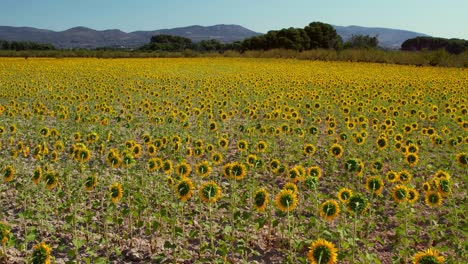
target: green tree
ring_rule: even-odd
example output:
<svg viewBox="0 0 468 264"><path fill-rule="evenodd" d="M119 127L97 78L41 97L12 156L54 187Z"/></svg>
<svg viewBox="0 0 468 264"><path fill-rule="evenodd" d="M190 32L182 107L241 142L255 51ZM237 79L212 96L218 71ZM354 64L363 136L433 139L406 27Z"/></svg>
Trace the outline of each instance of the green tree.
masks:
<svg viewBox="0 0 468 264"><path fill-rule="evenodd" d="M344 48L365 49L377 48L378 46L378 41L377 36L371 37L368 35L352 35L352 36L349 40L344 43Z"/></svg>
<svg viewBox="0 0 468 264"><path fill-rule="evenodd" d="M337 33L335 29L330 25L325 23L319 22L313 22L304 28L304 29L310 39L310 48L313 49L321 48L326 49L341 49L343 42L341 37Z"/></svg>

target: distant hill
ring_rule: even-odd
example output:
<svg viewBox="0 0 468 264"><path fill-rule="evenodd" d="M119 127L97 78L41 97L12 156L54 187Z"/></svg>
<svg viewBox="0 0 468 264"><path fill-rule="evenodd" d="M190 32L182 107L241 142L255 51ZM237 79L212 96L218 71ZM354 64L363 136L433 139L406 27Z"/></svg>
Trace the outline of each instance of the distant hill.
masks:
<svg viewBox="0 0 468 264"><path fill-rule="evenodd" d="M84 27L76 27L63 31L56 31L26 27L20 27L0 26L0 40L15 41L30 41L40 43L48 43L53 45L58 48L82 48L115 47L134 48L149 43L151 36L161 34L173 35L190 38L194 42L210 39L216 39L224 43L239 41L261 34L238 25L227 25L221 24L212 26L198 26L198 25L168 29L163 29L151 31L136 31L127 33L117 29L104 30L100 31ZM419 36L428 36L426 34L396 29L364 27L356 26L334 26L338 33L345 41L353 35L363 35L378 36L379 45L385 48L394 49L399 49L405 40Z"/></svg>
<svg viewBox="0 0 468 264"><path fill-rule="evenodd" d="M345 41L349 39L353 35L368 35L372 37L377 35L379 42L379 46L390 49L400 49L401 45L405 40L413 38L420 36L428 36L428 35L421 33L403 30L396 29L382 28L364 27L356 26L333 26L337 32L343 39Z"/></svg>
<svg viewBox="0 0 468 264"><path fill-rule="evenodd" d="M58 32L49 30L39 29L28 27L18 27L0 26L0 40L15 41L30 41L40 43L49 43L58 48L86 48L109 47L116 47L133 48L141 46L150 42L151 36L161 34L175 35L189 38L196 42L203 40L216 39L224 43L240 41L246 38L262 34L237 25L218 25L203 27L205 26L193 26L150 31L137 31L128 33L115 29L100 31L84 27L76 27L63 31Z"/></svg>

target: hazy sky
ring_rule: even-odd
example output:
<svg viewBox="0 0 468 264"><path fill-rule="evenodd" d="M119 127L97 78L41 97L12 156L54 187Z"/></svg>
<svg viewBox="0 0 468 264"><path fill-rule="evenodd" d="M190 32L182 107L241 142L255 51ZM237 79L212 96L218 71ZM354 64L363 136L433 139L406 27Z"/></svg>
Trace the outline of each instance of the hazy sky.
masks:
<svg viewBox="0 0 468 264"><path fill-rule="evenodd" d="M468 39L468 0L293 0L169 0L165 1L161 0L0 0L0 25L15 26L28 26L59 31L78 26L84 26L100 30L107 29L120 29L127 32L138 30L151 30L187 26L191 25L238 24L258 32L287 27L303 27L314 20L341 26L354 25L376 27L384 27L409 30L440 37L452 37Z"/></svg>

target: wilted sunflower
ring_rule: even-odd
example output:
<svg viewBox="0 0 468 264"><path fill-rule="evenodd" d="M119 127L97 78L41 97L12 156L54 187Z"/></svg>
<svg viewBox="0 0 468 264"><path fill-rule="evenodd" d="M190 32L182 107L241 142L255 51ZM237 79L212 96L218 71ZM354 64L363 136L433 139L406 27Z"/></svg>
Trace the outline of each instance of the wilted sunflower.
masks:
<svg viewBox="0 0 468 264"><path fill-rule="evenodd" d="M467 167L468 165L468 154L466 153L460 153L456 155L456 160L458 164L462 167Z"/></svg>
<svg viewBox="0 0 468 264"><path fill-rule="evenodd" d="M33 247L33 251L31 259L31 263L34 264L50 264L50 260L51 248L43 241Z"/></svg>
<svg viewBox="0 0 468 264"><path fill-rule="evenodd" d="M402 185L396 185L392 190L392 197L395 202L400 203L407 201L408 197L408 189L406 186Z"/></svg>
<svg viewBox="0 0 468 264"><path fill-rule="evenodd" d="M320 216L328 221L331 221L337 217L340 211L340 208L338 203L333 198L322 203L320 207Z"/></svg>
<svg viewBox="0 0 468 264"><path fill-rule="evenodd" d="M4 182L9 182L13 180L15 172L15 170L12 165L8 165L3 168L2 173Z"/></svg>
<svg viewBox="0 0 468 264"><path fill-rule="evenodd" d="M283 212L287 212L291 211L295 209L298 203L298 199L296 194L292 191L288 189L283 189L277 194L276 199L276 204L278 209Z"/></svg>
<svg viewBox="0 0 468 264"><path fill-rule="evenodd" d="M440 264L444 263L445 259L443 256L440 256L438 251L434 249L428 249L426 250L417 252L413 257L413 264Z"/></svg>
<svg viewBox="0 0 468 264"><path fill-rule="evenodd" d="M199 194L202 201L206 203L215 203L221 196L221 192L222 194L221 188L214 181L211 181L203 183L199 190Z"/></svg>
<svg viewBox="0 0 468 264"><path fill-rule="evenodd" d="M122 186L118 183L113 183L109 188L110 193L112 201L114 204L120 201L120 200L123 196L123 190Z"/></svg>
<svg viewBox="0 0 468 264"><path fill-rule="evenodd" d="M10 228L7 224L1 221L0 222L0 245L1 243L2 247L5 247L7 242L8 242L9 238Z"/></svg>
<svg viewBox="0 0 468 264"><path fill-rule="evenodd" d="M196 172L199 176L203 177L207 177L211 172L211 168L208 162L209 161L202 161L196 165Z"/></svg>
<svg viewBox="0 0 468 264"><path fill-rule="evenodd" d="M338 193L337 196L340 201L345 204L349 201L350 198L353 194L352 190L351 190L347 188L341 188Z"/></svg>
<svg viewBox="0 0 468 264"><path fill-rule="evenodd" d="M312 243L309 249L307 256L311 264L333 264L337 263L337 250L334 244L326 240L322 239L318 239L313 242Z"/></svg>
<svg viewBox="0 0 468 264"><path fill-rule="evenodd" d="M94 190L96 185L97 185L98 181L97 176L97 174L92 174L94 175L88 176L85 180L84 185L84 189L89 192Z"/></svg>
<svg viewBox="0 0 468 264"><path fill-rule="evenodd" d="M52 171L47 171L44 176L44 180L46 184L46 188L50 190L51 190L57 186L58 182L58 178L56 173Z"/></svg>
<svg viewBox="0 0 468 264"><path fill-rule="evenodd" d="M384 186L384 182L382 180L379 176L371 176L366 179L366 183L365 188L373 194L375 195L379 195L382 191Z"/></svg>
<svg viewBox="0 0 468 264"><path fill-rule="evenodd" d="M346 205L347 208L349 212L351 212L355 214L361 214L365 212L369 204L368 205L368 200L361 194L357 193L352 195L351 196L348 201Z"/></svg>
<svg viewBox="0 0 468 264"><path fill-rule="evenodd" d="M175 191L178 197L181 201L186 201L191 198L193 191L193 184L191 180L187 178L182 178L176 185L175 187Z"/></svg>
<svg viewBox="0 0 468 264"><path fill-rule="evenodd" d="M336 158L340 158L343 154L343 147L341 145L337 144L333 144L330 148L330 155L331 155Z"/></svg>
<svg viewBox="0 0 468 264"><path fill-rule="evenodd" d="M265 209L268 203L268 193L264 188L260 188L255 192L253 200L255 209L259 212L263 212Z"/></svg>

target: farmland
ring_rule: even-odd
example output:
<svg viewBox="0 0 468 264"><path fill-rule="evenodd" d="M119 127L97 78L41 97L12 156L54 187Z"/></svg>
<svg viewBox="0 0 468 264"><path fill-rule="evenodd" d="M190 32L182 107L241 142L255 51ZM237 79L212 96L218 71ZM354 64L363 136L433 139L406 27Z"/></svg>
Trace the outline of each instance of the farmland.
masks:
<svg viewBox="0 0 468 264"><path fill-rule="evenodd" d="M0 262L19 263L26 261L97 263L336 263L443 263L467 263L466 190L468 178L468 104L467 99L468 73L465 69L405 66L365 63L304 61L280 59L212 58L134 59L37 59L1 58L0 63L0 236ZM424 257L440 262L422 262Z"/></svg>

